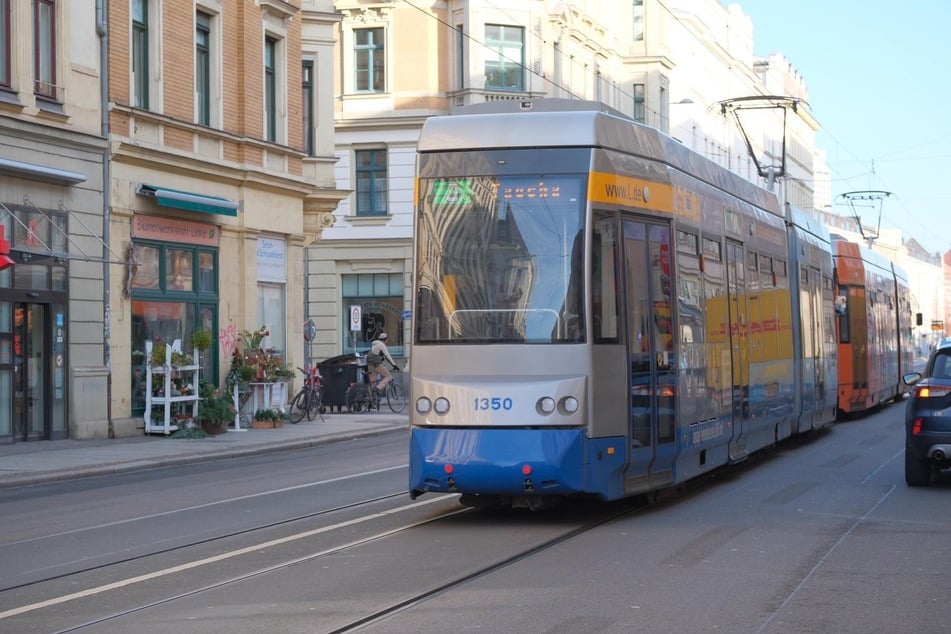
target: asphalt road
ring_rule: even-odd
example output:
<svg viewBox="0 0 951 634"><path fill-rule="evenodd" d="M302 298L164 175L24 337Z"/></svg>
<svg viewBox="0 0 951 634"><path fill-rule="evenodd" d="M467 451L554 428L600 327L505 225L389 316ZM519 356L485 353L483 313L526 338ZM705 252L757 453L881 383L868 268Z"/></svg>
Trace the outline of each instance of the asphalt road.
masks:
<svg viewBox="0 0 951 634"><path fill-rule="evenodd" d="M453 496L424 496L413 503L406 493L406 432L288 452L0 492L4 529L0 535L0 632L336 632L649 632L950 632L946 575L951 559L951 477L927 489L908 489L903 482L901 403L862 419L840 423L815 437L785 444L652 503L570 505L546 512L465 510Z"/></svg>

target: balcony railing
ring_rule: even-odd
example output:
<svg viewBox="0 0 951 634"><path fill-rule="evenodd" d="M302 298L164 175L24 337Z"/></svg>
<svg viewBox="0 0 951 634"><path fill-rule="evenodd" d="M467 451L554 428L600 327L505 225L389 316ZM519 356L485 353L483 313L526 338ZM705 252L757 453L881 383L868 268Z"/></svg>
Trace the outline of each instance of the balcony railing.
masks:
<svg viewBox="0 0 951 634"><path fill-rule="evenodd" d="M43 80L34 80L34 94L38 97L59 103L63 103L65 88Z"/></svg>

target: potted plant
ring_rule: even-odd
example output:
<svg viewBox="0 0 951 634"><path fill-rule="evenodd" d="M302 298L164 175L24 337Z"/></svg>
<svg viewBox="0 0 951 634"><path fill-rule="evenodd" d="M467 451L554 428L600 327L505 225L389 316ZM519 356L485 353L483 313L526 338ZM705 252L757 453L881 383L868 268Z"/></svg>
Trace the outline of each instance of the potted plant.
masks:
<svg viewBox="0 0 951 634"><path fill-rule="evenodd" d="M197 349L201 352L211 347L212 342L212 335L209 329L202 328L197 328L191 333L190 340L192 347Z"/></svg>
<svg viewBox="0 0 951 634"><path fill-rule="evenodd" d="M294 377L294 372L287 366L281 366L275 370L276 380L282 382L287 382Z"/></svg>
<svg viewBox="0 0 951 634"><path fill-rule="evenodd" d="M160 340L156 340L153 344L151 352L150 362L152 366L164 366L166 362L166 344Z"/></svg>
<svg viewBox="0 0 951 634"><path fill-rule="evenodd" d="M223 395L215 388L210 396L203 398L199 400L197 418L204 431L209 434L218 434L227 430L227 425L234 421L235 411L231 399Z"/></svg>
<svg viewBox="0 0 951 634"><path fill-rule="evenodd" d="M238 368L238 377L241 383L248 383L252 379L256 377L257 371L255 367L251 365L243 365Z"/></svg>
<svg viewBox="0 0 951 634"><path fill-rule="evenodd" d="M254 414L252 422L252 428L275 428L283 426L283 417L276 410L270 409L259 409Z"/></svg>
<svg viewBox="0 0 951 634"><path fill-rule="evenodd" d="M174 351L171 353L171 363L173 367L178 367L189 366L193 364L194 360L190 354Z"/></svg>

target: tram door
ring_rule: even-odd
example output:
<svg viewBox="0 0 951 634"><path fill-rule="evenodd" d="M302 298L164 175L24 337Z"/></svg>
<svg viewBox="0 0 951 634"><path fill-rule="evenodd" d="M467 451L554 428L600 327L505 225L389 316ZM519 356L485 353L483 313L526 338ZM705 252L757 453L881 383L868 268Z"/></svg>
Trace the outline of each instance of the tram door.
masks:
<svg viewBox="0 0 951 634"><path fill-rule="evenodd" d="M819 270L813 267L802 267L800 273L800 303L802 326L802 344L803 372L802 383L808 395L814 395L814 402L810 411L806 412L809 417L809 428L815 428L821 425L823 413L826 407L824 365L822 361L822 347L824 343L822 328L822 299L821 274Z"/></svg>
<svg viewBox="0 0 951 634"><path fill-rule="evenodd" d="M623 249L627 306L627 323L631 395L631 463L628 476L652 487L673 482L672 467L675 451L674 435L675 393L674 333L671 295L673 286L672 273L673 265L669 224L626 220L623 224Z"/></svg>
<svg viewBox="0 0 951 634"><path fill-rule="evenodd" d="M751 425L749 402L749 316L746 260L742 244L727 240L727 273L732 375L732 407L733 435L730 445L730 459L734 461L747 457L747 440Z"/></svg>
<svg viewBox="0 0 951 634"><path fill-rule="evenodd" d="M13 385L14 389L13 408L13 435L15 440L46 439L48 435L46 424L47 385L46 376L46 305L31 303L16 303L13 307L13 360L14 364Z"/></svg>

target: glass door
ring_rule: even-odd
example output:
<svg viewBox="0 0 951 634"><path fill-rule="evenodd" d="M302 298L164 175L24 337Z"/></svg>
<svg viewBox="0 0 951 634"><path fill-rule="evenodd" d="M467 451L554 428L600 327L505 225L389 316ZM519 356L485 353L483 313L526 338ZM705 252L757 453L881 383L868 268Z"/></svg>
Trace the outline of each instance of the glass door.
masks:
<svg viewBox="0 0 951 634"><path fill-rule="evenodd" d="M652 487L672 481L672 464L676 449L674 439L676 370L674 354L672 287L673 266L669 225L627 220L623 224L623 244L627 309L627 325L630 365L631 405L631 468L628 476L639 477L648 476Z"/></svg>
<svg viewBox="0 0 951 634"><path fill-rule="evenodd" d="M15 441L45 439L49 438L46 405L49 401L48 395L47 324L47 308L44 304L22 303L14 303L13 310L13 434Z"/></svg>
<svg viewBox="0 0 951 634"><path fill-rule="evenodd" d="M749 402L749 363L750 359L748 326L749 322L749 300L746 275L747 263L742 243L727 241L727 268L730 342L732 351L733 419L733 437L730 447L730 459L735 461L747 457L747 441L751 424Z"/></svg>

